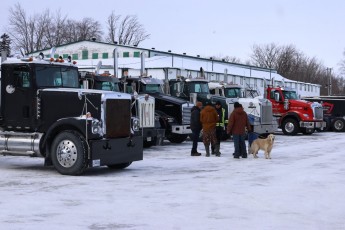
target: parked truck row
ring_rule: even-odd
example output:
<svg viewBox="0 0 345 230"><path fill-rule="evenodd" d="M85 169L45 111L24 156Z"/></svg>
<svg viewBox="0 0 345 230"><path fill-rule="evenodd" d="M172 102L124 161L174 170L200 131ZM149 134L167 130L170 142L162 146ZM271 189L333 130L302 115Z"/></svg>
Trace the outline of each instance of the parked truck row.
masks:
<svg viewBox="0 0 345 230"><path fill-rule="evenodd" d="M105 166L118 169L128 167L132 162L143 159L143 148L161 144L164 138L173 143L182 143L191 134L190 125L191 109L197 101L214 104L219 100L225 110L225 118L233 111L235 102L241 103L248 116L255 133L262 136L275 132L279 126L285 135L294 135L298 133L311 134L316 130L321 130L329 126L338 131L344 131L344 114L334 109L334 99L331 105L330 100L322 97L322 101L310 98L306 100L299 100L295 91L289 88L267 86L265 95L259 96L253 94L247 95L242 87L209 81L203 78L194 78L158 79L146 75L143 63L140 76L117 76L117 55L114 49L114 76L107 73L100 74L101 62L97 66L94 73L80 71L70 58L66 62L61 58L54 59L54 50L52 49L51 58L45 58L42 53L36 58L26 58L11 60L3 60L1 67L0 144L0 153L4 155L13 155L43 157L46 165L53 165L60 174L71 175L81 175L88 167ZM332 111L330 116L324 116L324 111ZM228 137L224 127L224 140ZM228 121L225 119L225 128Z"/></svg>

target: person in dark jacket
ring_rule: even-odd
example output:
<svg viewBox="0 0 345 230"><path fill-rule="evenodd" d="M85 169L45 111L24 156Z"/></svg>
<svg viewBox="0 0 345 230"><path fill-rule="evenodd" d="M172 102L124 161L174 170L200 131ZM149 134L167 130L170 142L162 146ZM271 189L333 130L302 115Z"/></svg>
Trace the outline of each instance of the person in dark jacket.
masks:
<svg viewBox="0 0 345 230"><path fill-rule="evenodd" d="M220 144L222 136L224 130L225 120L225 110L222 106L220 101L217 101L215 105L215 108L218 114L218 121L216 124L216 137L217 141L216 145L212 149L212 154L215 154L216 156L220 156Z"/></svg>
<svg viewBox="0 0 345 230"><path fill-rule="evenodd" d="M251 132L251 127L248 118L247 114L243 109L242 105L235 101L234 105L234 109L232 113L230 114L229 118L229 122L227 128L227 133L233 135L234 147L235 149L234 158L239 158L240 156L243 158L247 158L247 153L245 141L245 129L247 128L247 132Z"/></svg>
<svg viewBox="0 0 345 230"><path fill-rule="evenodd" d="M209 103L207 103L205 107L203 109L200 114L200 120L202 124L203 132L203 142L205 147L206 153L206 157L210 157L210 143L214 149L217 141L216 138L216 124L218 121L218 115L216 109Z"/></svg>
<svg viewBox="0 0 345 230"><path fill-rule="evenodd" d="M191 156L199 156L202 154L197 151L198 142L202 126L200 119L200 112L202 108L202 104L201 102L197 102L195 106L191 109L191 119L190 124L192 132L192 139L193 143L191 151Z"/></svg>

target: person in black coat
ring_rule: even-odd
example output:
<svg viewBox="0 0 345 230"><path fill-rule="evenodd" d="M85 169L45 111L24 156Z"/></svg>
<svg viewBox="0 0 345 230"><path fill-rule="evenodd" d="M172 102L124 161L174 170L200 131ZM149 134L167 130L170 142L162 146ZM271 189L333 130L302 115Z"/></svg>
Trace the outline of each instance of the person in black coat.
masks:
<svg viewBox="0 0 345 230"><path fill-rule="evenodd" d="M202 104L201 102L197 102L195 106L191 109L191 119L190 124L192 132L192 139L193 143L191 152L191 156L200 156L201 154L202 153L198 153L197 149L199 137L200 133L202 129L202 125L200 119L200 112L202 108Z"/></svg>

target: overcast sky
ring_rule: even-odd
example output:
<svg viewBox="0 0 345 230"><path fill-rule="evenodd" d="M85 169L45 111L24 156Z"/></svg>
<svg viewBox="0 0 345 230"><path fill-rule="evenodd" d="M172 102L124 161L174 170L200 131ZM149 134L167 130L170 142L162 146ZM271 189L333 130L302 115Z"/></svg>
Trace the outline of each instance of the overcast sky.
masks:
<svg viewBox="0 0 345 230"><path fill-rule="evenodd" d="M91 17L103 24L103 30L106 31L105 21L113 9L117 15L137 15L140 22L151 36L149 40L141 43L141 48L154 48L164 51L171 50L176 53L191 55L214 56L234 56L244 61L249 60L253 44L259 45L274 43L281 45L293 45L309 57L315 57L322 61L326 67L330 67L336 70L339 63L343 58L343 53L345 46L345 33L343 28L345 19L345 1L337 0L322 1L318 0L313 1L301 0L286 0L276 1L272 0L252 1L214 0L210 1L194 0L157 1L153 0L128 0L124 1L112 0L90 1L78 0L68 1L64 0L54 1L32 0L7 0L1 2L0 15L0 33L3 34L7 25L9 8L15 5L18 1L30 16L48 8L53 12L59 9L70 18L79 20L85 17Z"/></svg>

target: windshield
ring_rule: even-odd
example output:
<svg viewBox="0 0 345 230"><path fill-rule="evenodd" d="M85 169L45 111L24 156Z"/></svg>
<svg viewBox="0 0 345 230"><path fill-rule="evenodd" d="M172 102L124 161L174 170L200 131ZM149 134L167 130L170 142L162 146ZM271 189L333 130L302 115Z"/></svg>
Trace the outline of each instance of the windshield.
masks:
<svg viewBox="0 0 345 230"><path fill-rule="evenodd" d="M297 95L295 91L282 91L283 93L284 99L293 99L297 100L298 99Z"/></svg>
<svg viewBox="0 0 345 230"><path fill-rule="evenodd" d="M36 83L38 88L47 87L60 87L79 88L79 78L77 69L63 66L64 67L56 66L42 66L36 68Z"/></svg>
<svg viewBox="0 0 345 230"><path fill-rule="evenodd" d="M141 92L146 93L162 93L161 86L160 84L142 84Z"/></svg>
<svg viewBox="0 0 345 230"><path fill-rule="evenodd" d="M111 91L118 92L120 91L119 88L118 84L117 84L113 82L108 82L96 81L95 84L94 89L106 90Z"/></svg>
<svg viewBox="0 0 345 230"><path fill-rule="evenodd" d="M228 98L240 98L241 96L241 89L239 88L225 88L224 91L225 96L224 94L224 96Z"/></svg>
<svg viewBox="0 0 345 230"><path fill-rule="evenodd" d="M191 82L189 85L190 93L205 93L209 94L209 87L207 82Z"/></svg>

